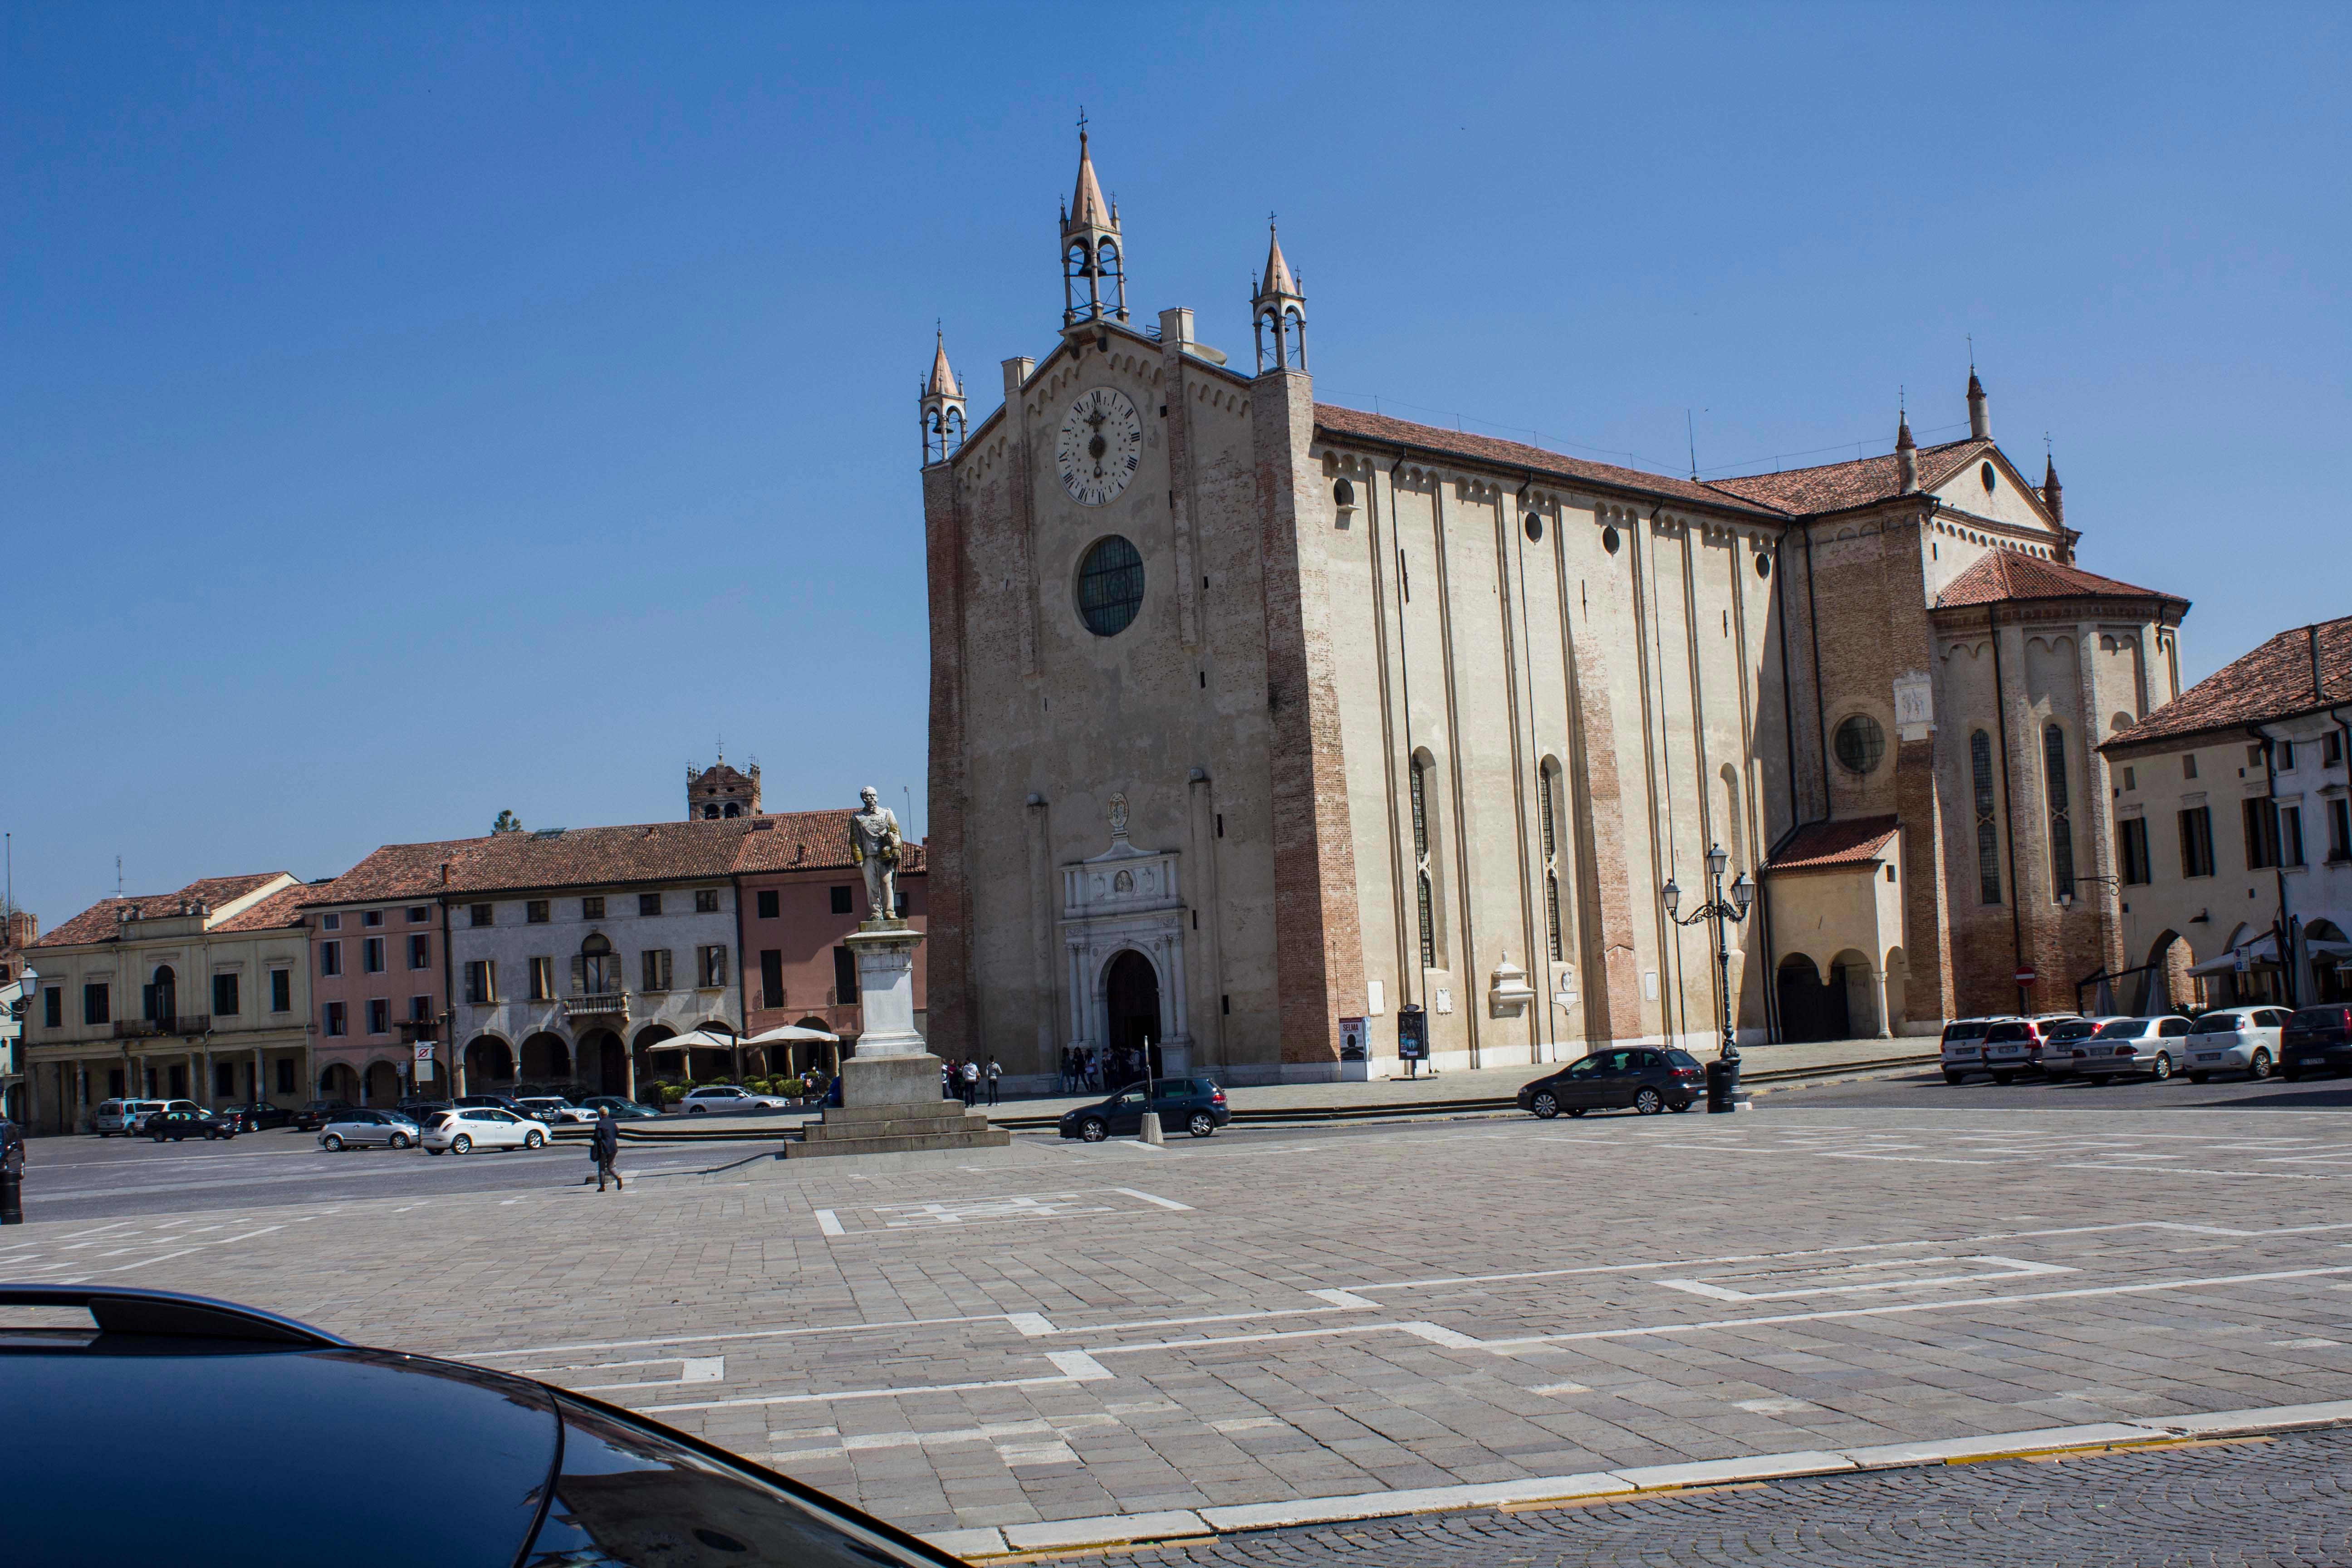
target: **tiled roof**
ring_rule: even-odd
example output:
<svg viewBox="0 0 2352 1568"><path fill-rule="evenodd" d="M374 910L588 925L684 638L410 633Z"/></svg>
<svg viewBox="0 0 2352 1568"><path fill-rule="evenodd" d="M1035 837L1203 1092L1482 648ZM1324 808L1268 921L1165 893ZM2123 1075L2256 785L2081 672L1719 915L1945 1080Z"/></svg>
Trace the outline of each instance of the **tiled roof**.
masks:
<svg viewBox="0 0 2352 1568"><path fill-rule="evenodd" d="M851 868L846 834L852 807L772 815L753 821L773 824L772 827L756 829L746 837L735 869L744 874ZM922 846L912 843L905 845L899 868L900 874L916 874L926 870Z"/></svg>
<svg viewBox="0 0 2352 1568"><path fill-rule="evenodd" d="M231 932L270 930L301 925L305 922L301 910L312 889L309 884L295 881L264 898L231 918L210 928L214 932Z"/></svg>
<svg viewBox="0 0 2352 1568"><path fill-rule="evenodd" d="M446 862L455 869L475 846L488 842L485 837L383 846L339 878L307 886L302 902L311 907L432 896L445 890L439 868Z"/></svg>
<svg viewBox="0 0 2352 1568"><path fill-rule="evenodd" d="M2128 747L2145 742L2248 724L2307 712L2336 703L2352 703L2352 616L2279 633L2110 740L2102 749ZM2315 687L2312 660L2315 639L2319 656L2321 685Z"/></svg>
<svg viewBox="0 0 2352 1568"><path fill-rule="evenodd" d="M289 874L273 872L201 879L172 892L105 899L45 934L32 945L38 947L69 945L115 940L121 912L129 909L151 920L175 915L183 903L202 903L215 909Z"/></svg>
<svg viewBox="0 0 2352 1568"><path fill-rule="evenodd" d="M2010 550L1997 550L1982 557L1951 580L1938 595L1934 607L1942 609L2021 600L2070 598L2127 598L2161 600L2187 608L2189 602L2178 596L2126 584L2059 563Z"/></svg>
<svg viewBox="0 0 2352 1568"><path fill-rule="evenodd" d="M1722 510L1752 511L1764 509L1756 501L1694 481L1571 458L1538 447L1409 422L1332 405L1317 404L1314 415L1318 431L1329 438L1371 440L1465 459L1505 469L1533 473L1556 480L1606 486Z"/></svg>
<svg viewBox="0 0 2352 1568"><path fill-rule="evenodd" d="M1769 872L1832 869L1874 862L1900 826L1894 815L1817 822L1800 828L1781 850L1762 868Z"/></svg>
<svg viewBox="0 0 2352 1568"><path fill-rule="evenodd" d="M1895 455L1890 454L1811 468L1711 480L1710 486L1758 504L1798 514L1812 514L1864 505L1903 494ZM1934 489L1980 454L1993 450L1993 443L1970 438L1916 449L1919 489Z"/></svg>

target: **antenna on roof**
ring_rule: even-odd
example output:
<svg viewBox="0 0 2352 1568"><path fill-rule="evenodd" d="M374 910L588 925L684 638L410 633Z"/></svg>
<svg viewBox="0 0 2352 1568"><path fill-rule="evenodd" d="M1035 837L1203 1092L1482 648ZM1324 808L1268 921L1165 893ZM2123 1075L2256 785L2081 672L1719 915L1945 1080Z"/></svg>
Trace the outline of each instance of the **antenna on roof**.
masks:
<svg viewBox="0 0 2352 1568"><path fill-rule="evenodd" d="M1686 405L1686 439L1688 443L1691 479L1695 481L1698 479L1698 469L1696 458L1695 439L1695 423L1691 410Z"/></svg>
<svg viewBox="0 0 2352 1568"><path fill-rule="evenodd" d="M1967 337L1969 351L1969 368L1972 375L1976 373L1976 364L1973 353L1973 336L1970 332Z"/></svg>
<svg viewBox="0 0 2352 1568"><path fill-rule="evenodd" d="M117 892L118 900L123 896L122 858L118 854L116 860L118 888Z"/></svg>

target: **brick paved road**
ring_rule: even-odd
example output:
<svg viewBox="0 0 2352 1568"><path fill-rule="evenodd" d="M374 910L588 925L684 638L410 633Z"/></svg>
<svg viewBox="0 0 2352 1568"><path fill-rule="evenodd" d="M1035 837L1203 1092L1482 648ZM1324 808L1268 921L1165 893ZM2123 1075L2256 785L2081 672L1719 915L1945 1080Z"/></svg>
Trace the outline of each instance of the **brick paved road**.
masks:
<svg viewBox="0 0 2352 1568"><path fill-rule="evenodd" d="M799 1161L719 1181L650 1178L601 1199L561 1160L541 1188L33 1224L0 1237L0 1278L148 1281L270 1306L362 1341L486 1361L605 1393L928 1531L1448 1485L2352 1397L2352 1118L2330 1111L1812 1110L1790 1095L1738 1118L1616 1116L1223 1136L1204 1144L1031 1145L1034 1165L873 1175Z"/></svg>
<svg viewBox="0 0 2352 1568"><path fill-rule="evenodd" d="M1061 1562L1116 1563L1122 1568L1219 1568L1260 1564L1378 1564L1398 1568L1601 1568L1604 1565L1922 1564L2020 1565L2077 1564L2336 1565L2352 1562L2352 1433L2340 1430L2248 1442L2126 1452L2052 1461L2017 1460L1789 1481L1570 1507L1473 1511L1227 1536L1193 1544Z"/></svg>

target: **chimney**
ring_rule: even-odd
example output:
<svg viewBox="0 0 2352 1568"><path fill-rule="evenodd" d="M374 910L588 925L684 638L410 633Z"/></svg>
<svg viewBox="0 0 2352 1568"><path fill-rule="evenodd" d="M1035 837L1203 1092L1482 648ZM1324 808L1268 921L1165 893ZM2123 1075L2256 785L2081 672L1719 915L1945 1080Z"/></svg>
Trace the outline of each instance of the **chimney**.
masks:
<svg viewBox="0 0 2352 1568"><path fill-rule="evenodd" d="M1162 345L1181 350L1195 343L1193 311L1188 308L1172 308L1160 312Z"/></svg>
<svg viewBox="0 0 2352 1568"><path fill-rule="evenodd" d="M1916 443L1907 425L1907 416L1899 415L1898 434L1895 453L1900 492L1910 493L1918 490L1918 480Z"/></svg>
<svg viewBox="0 0 2352 1568"><path fill-rule="evenodd" d="M1966 395L1971 438L1979 440L1991 439L1986 395L1972 365Z"/></svg>
<svg viewBox="0 0 2352 1568"><path fill-rule="evenodd" d="M1035 360L1026 356L1018 356L1003 362L1003 386L1006 402L1009 405L1019 397L1022 388L1035 367Z"/></svg>
<svg viewBox="0 0 2352 1568"><path fill-rule="evenodd" d="M2313 684L2315 704L2325 703L2326 698L2317 624L2314 623L2307 626L2308 651Z"/></svg>

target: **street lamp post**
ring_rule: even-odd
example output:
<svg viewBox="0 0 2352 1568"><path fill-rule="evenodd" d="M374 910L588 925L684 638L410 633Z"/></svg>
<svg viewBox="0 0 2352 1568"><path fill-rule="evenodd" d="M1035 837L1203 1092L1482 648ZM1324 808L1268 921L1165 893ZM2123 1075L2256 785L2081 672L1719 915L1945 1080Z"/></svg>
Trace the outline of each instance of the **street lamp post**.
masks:
<svg viewBox="0 0 2352 1568"><path fill-rule="evenodd" d="M1754 886L1743 869L1729 889L1730 902L1725 900L1721 875L1730 857L1717 845L1711 845L1706 858L1710 887L1709 900L1685 918L1678 913L1680 889L1671 878L1661 891L1668 920L1687 928L1706 921L1712 927L1719 980L1720 1043L1717 1062L1708 1068L1708 1109L1711 1114L1733 1110L1740 1056L1736 1040L1732 994L1728 976L1729 952L1725 922L1736 925L1743 922L1754 895Z"/></svg>

